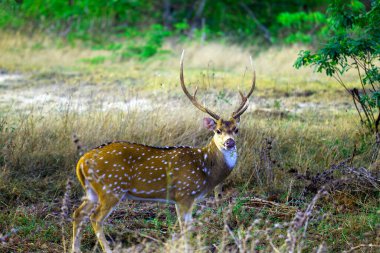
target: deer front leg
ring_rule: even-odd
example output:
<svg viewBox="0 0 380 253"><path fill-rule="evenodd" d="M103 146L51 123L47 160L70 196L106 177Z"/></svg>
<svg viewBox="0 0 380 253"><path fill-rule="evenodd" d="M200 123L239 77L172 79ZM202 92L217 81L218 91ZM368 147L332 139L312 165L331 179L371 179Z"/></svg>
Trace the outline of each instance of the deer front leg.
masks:
<svg viewBox="0 0 380 253"><path fill-rule="evenodd" d="M214 198L217 206L219 206L221 198L222 198L222 193L223 183L221 183L215 187L214 192Z"/></svg>
<svg viewBox="0 0 380 253"><path fill-rule="evenodd" d="M192 219L192 210L194 199L188 199L185 201L177 202L176 205L176 210L177 216L179 223L181 231L182 232L186 232L189 225L191 225Z"/></svg>
<svg viewBox="0 0 380 253"><path fill-rule="evenodd" d="M179 202L176 203L176 210L180 227L181 231L183 235L184 243L184 252L186 253L190 252L188 241L189 233L188 233L191 228L192 218L192 211L194 199L187 199L187 200Z"/></svg>

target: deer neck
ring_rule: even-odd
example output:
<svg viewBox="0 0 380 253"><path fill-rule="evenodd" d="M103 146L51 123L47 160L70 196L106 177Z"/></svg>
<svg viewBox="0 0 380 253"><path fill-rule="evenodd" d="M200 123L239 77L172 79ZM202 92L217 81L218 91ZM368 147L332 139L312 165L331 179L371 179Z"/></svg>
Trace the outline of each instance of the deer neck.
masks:
<svg viewBox="0 0 380 253"><path fill-rule="evenodd" d="M230 150L226 150L222 147L218 147L213 138L210 143L205 147L203 149L203 153L205 162L205 166L208 170L208 176L209 182L211 187L214 187L223 181L232 171L235 166L237 161L237 156L238 158L236 147Z"/></svg>

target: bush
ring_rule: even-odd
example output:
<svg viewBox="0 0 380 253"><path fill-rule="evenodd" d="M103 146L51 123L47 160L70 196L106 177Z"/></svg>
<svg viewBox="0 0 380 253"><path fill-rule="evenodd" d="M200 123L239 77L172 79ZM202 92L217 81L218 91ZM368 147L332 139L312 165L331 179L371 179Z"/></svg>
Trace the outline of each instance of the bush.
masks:
<svg viewBox="0 0 380 253"><path fill-rule="evenodd" d="M128 46L126 50L122 53L124 58L136 58L140 60L145 60L159 53L165 52L161 48L165 38L171 35L170 31L164 27L158 24L154 24L156 25L152 25L148 31L146 31L142 39L144 44L140 45L132 45Z"/></svg>
<svg viewBox="0 0 380 253"><path fill-rule="evenodd" d="M297 42L307 43L311 43L314 37L322 37L324 34L324 28L327 22L325 15L320 12L312 12L308 13L304 12L297 12L291 13L287 12L283 12L277 16L277 20L282 28L281 30L285 33L284 40L286 43L291 44Z"/></svg>
<svg viewBox="0 0 380 253"><path fill-rule="evenodd" d="M361 121L371 132L376 133L377 139L380 143L379 129L380 117L380 74L379 70L380 50L380 3L374 0L370 10L366 11L363 5L358 1L348 2L344 0L337 0L332 3L328 10L331 36L327 43L315 53L308 51L301 51L298 58L295 63L295 67L299 68L303 66L315 66L317 72L325 72L326 76L333 76L352 98ZM350 69L356 70L360 81L359 88L350 89L343 80L342 77Z"/></svg>

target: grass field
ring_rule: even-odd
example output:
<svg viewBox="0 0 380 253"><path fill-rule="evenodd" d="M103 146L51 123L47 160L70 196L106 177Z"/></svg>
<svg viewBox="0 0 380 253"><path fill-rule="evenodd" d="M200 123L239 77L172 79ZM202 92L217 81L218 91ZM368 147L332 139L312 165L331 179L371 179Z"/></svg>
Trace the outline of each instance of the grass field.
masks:
<svg viewBox="0 0 380 253"><path fill-rule="evenodd" d="M251 53L257 76L257 85L248 110L243 116L238 141L239 163L225 183L222 203L218 206L211 195L197 205L194 211L195 222L190 241L192 252L289 252L293 246L303 252L378 252L380 243L380 208L378 179L380 174L373 137L362 128L350 99L336 82L308 69L296 70L292 67L300 47L273 48L265 50L213 43L198 45L194 43L178 45L168 42L164 47L170 52L145 62L123 61L108 51L92 50L83 45L70 46L64 42L37 35L29 39L19 34L2 33L0 37L0 148L0 252L65 252L70 248L71 232L70 214L80 204L83 191L75 178L75 165L79 157L71 137L76 134L86 150L112 140L125 140L152 145L180 145L203 146L212 137L202 126L202 114L187 100L179 86L179 58L182 48L186 48L185 65L185 78L192 90L199 85L199 96L205 104L228 117L239 102L238 90L247 91L252 75L248 58ZM173 205L128 201L121 204L107 221L106 232L119 252L177 252L184 248ZM92 228L88 225L84 228L83 252L100 252ZM346 81L352 88L356 81L354 73L347 73ZM324 184L326 192L317 193ZM69 178L72 182L68 188L66 183Z"/></svg>

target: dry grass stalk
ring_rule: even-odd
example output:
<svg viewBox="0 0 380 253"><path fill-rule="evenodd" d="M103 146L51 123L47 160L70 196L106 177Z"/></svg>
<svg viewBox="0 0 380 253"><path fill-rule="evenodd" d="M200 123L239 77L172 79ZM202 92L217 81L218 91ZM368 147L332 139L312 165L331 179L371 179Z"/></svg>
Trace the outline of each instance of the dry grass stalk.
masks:
<svg viewBox="0 0 380 253"><path fill-rule="evenodd" d="M305 179L310 181L309 185L305 188L304 193L305 194L312 192L314 192L319 188L323 186L330 191L337 190L348 189L352 190L352 186L355 186L356 189L360 189L368 191L380 191L380 178L375 175L370 171L363 167L355 167L351 165L352 158L348 158L337 164L332 165L329 169L317 174L312 177L306 177L298 174L298 178ZM334 175L335 172L339 172L342 175L337 179ZM342 176L349 176L344 179Z"/></svg>
<svg viewBox="0 0 380 253"><path fill-rule="evenodd" d="M84 154L86 147L84 147L79 138L76 134L73 134L72 139L77 151L78 155L81 156Z"/></svg>
<svg viewBox="0 0 380 253"><path fill-rule="evenodd" d="M259 138L261 145L257 148L252 149L251 147L243 147L248 149L253 154L250 154L258 157L257 161L252 161L253 165L251 169L253 171L249 174L248 179L244 178L244 181L246 185L250 184L253 181L258 184L262 186L269 186L273 185L275 178L275 169L278 165L276 160L272 158L272 154L273 148L274 138L270 137Z"/></svg>
<svg viewBox="0 0 380 253"><path fill-rule="evenodd" d="M70 211L71 203L70 195L71 195L72 182L70 178L67 180L66 187L66 188L62 203L61 209L60 222L62 237L62 241L63 249L64 253L68 252L67 251L67 243L65 233L65 225L67 222L71 222L71 219L69 215Z"/></svg>
<svg viewBox="0 0 380 253"><path fill-rule="evenodd" d="M0 232L0 241L2 244L6 244L10 239L12 235L16 234L18 231L18 229L14 228L12 228L8 233L4 234L1 234Z"/></svg>
<svg viewBox="0 0 380 253"><path fill-rule="evenodd" d="M319 246L316 252L317 253L326 253L328 252L325 242L322 242Z"/></svg>
<svg viewBox="0 0 380 253"><path fill-rule="evenodd" d="M274 168L276 164L276 161L272 159L271 154L273 139L269 137L265 137L263 141L261 146L260 155L259 153L260 158L260 162L259 164L260 168L263 172L263 176L265 180L266 185L270 185L273 183L274 179Z"/></svg>
<svg viewBox="0 0 380 253"><path fill-rule="evenodd" d="M360 249L367 248L373 249L377 250L375 249L380 249L380 245L370 244L362 244L358 245L346 251L343 251L343 253L355 252Z"/></svg>
<svg viewBox="0 0 380 253"><path fill-rule="evenodd" d="M307 230L310 219L316 206L317 201L323 196L327 194L326 190L322 187L317 193L307 207L305 211L301 212L301 211L297 212L287 231L287 236L286 240L287 252L292 253L296 251L298 252L302 252L304 245L304 241L306 237Z"/></svg>
<svg viewBox="0 0 380 253"><path fill-rule="evenodd" d="M224 218L224 228L236 247L235 249L227 247L228 243L225 238L218 248L223 250L217 252L222 252L226 250L230 252L239 252L243 253L248 252L257 252L256 245L266 245L270 248L265 249L274 252L303 252L305 242L307 238L307 231L308 225L315 212L316 204L319 199L327 193L323 188L317 193L304 211L299 211L294 215L295 209L291 209L294 217L290 223L286 222L278 223L271 226L264 225L261 229L258 224L262 223L266 224L267 221L260 218L255 220L248 228L241 228L233 229L229 223L229 221L232 217L232 210L235 204L231 202ZM272 202L258 199L254 199L257 204L261 205L278 207L282 205ZM320 244L316 252L326 252L326 248L325 244ZM285 232L286 239L284 233L275 233L279 230ZM283 239L285 239L285 241L282 245Z"/></svg>
<svg viewBox="0 0 380 253"><path fill-rule="evenodd" d="M247 202L245 202L243 206L251 208L264 207L265 207L269 208L268 212L275 216L287 217L292 216L297 212L297 208L296 207L271 201L266 200L254 197L244 197L240 199L243 200L247 200Z"/></svg>

